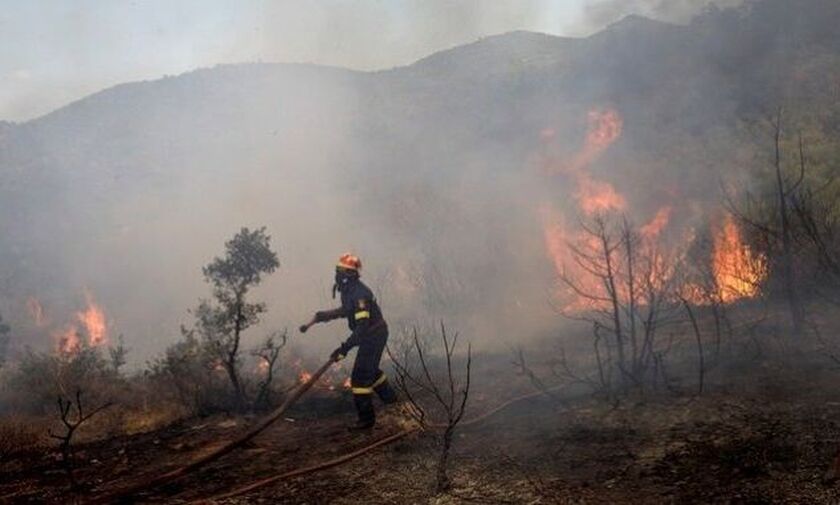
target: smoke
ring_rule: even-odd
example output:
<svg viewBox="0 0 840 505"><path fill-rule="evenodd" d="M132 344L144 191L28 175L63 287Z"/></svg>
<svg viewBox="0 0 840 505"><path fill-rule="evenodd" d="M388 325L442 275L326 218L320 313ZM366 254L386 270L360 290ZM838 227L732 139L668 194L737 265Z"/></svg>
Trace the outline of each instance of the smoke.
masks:
<svg viewBox="0 0 840 505"><path fill-rule="evenodd" d="M556 9L549 0L505 0L491 3L472 0L455 2L443 0L410 0L395 2L367 0L358 2L310 2L304 10L297 1L268 2L248 20L254 30L250 35L243 33L239 43L228 49L221 61L229 61L228 56L258 55L263 60L309 62L366 70L386 68L407 64L439 50L471 42L488 35L522 29L550 31L558 25Z"/></svg>
<svg viewBox="0 0 840 505"><path fill-rule="evenodd" d="M584 4L584 26L588 26L593 29L599 29L617 21L628 15L638 15L664 21L683 24L688 22L696 15L714 6L721 8L736 7L744 3L744 0L720 0L708 1L686 0L595 0Z"/></svg>
<svg viewBox="0 0 840 505"><path fill-rule="evenodd" d="M425 64L385 71L360 72L304 65L260 64L227 65L148 82L115 87L39 119L0 130L0 180L10 183L0 186L0 236L15 237L1 248L0 312L14 323L16 347L55 345L39 322L47 318L57 327L85 309L85 290L95 298L113 337L123 334L137 364L178 340L180 324L190 324L189 308L211 293L200 272L241 226L267 226L282 267L252 294L269 305L262 326L248 333L249 346L274 328L296 328L316 310L329 307L332 269L339 254L350 250L363 258L363 278L378 294L394 335L413 325L432 326L441 319L485 350L552 334L563 323L551 305L563 240L552 238L559 226L545 228L546 214L562 213L571 229L576 208L626 208L633 222L663 235L691 228L715 201L719 174L749 165L753 154L727 126L735 123L739 92L754 96L763 73L732 76L715 58L735 53L724 31L712 31L714 45L686 47L699 36L688 27L658 44L658 31L639 38L633 32L573 41L523 32L494 37L453 52L432 56ZM511 3L460 2L442 15L446 2L372 2L358 12L345 4L299 12L282 2L265 5L257 34L230 45L230 57L258 47L272 47L278 60L307 47L312 61L355 62L361 67L388 65L396 55L461 41L509 23L527 25L552 12L548 3L531 2L514 11ZM689 13L689 3L601 2L602 16L618 16L633 9L670 17ZM328 351L347 333L338 323L292 340L310 352ZM774 62L774 58L750 58L751 63ZM775 48L749 40L749 48Z"/></svg>

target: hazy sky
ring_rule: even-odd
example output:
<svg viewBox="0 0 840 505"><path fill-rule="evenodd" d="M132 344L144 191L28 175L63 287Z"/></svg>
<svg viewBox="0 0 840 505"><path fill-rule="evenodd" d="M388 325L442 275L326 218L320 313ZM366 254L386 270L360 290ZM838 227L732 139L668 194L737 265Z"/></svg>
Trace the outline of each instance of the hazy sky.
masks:
<svg viewBox="0 0 840 505"><path fill-rule="evenodd" d="M312 62L361 69L385 68L409 63L438 50L475 40L480 37L520 29L563 35L584 35L630 12L677 19L687 6L705 3L701 0L276 0L0 0L0 120L21 121L36 117L90 93L122 82L162 77L216 64L247 61Z"/></svg>

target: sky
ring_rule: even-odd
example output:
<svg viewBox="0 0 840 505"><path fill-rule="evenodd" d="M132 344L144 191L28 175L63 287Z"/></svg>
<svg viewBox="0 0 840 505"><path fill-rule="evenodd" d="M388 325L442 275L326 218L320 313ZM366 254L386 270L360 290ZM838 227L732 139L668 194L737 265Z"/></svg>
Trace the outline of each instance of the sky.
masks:
<svg viewBox="0 0 840 505"><path fill-rule="evenodd" d="M477 40L481 37L516 30L527 30L566 36L584 36L627 14L636 13L679 21L702 0L217 0L0 0L0 120L21 122L38 117L86 95L123 82L152 79L224 63L257 62L308 62L367 70L406 65L436 51Z"/></svg>

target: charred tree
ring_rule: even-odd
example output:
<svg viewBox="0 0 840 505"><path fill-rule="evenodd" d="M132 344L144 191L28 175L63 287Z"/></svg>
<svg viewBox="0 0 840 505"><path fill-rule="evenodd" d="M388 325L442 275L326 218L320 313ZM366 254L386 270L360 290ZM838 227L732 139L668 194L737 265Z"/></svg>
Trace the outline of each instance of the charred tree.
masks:
<svg viewBox="0 0 840 505"><path fill-rule="evenodd" d="M749 226L771 253L777 267L782 295L786 303L793 335L800 338L803 334L807 316L799 285L801 278L796 267L797 255L802 253L801 242L798 238L799 226L795 218L796 202L801 200L801 195L805 189L806 168L802 157L796 176L786 175L783 165L783 110L780 106L769 120L772 129L773 143L772 174L766 182L772 189L772 195L768 194L763 197L757 197L748 192L744 196L744 202L738 205L732 195L724 192L727 210L740 221ZM802 146L800 137L800 156L802 156Z"/></svg>
<svg viewBox="0 0 840 505"><path fill-rule="evenodd" d="M413 336L413 345L406 347L400 357L395 356L388 350L396 372L395 384L411 405L411 413L422 426L430 417L440 419L435 425L443 430L439 440L440 451L438 457L435 482L435 492L440 493L450 490L449 461L455 432L464 415L470 391L472 358L470 344L467 348L463 373L460 381L454 367L454 357L458 341L457 333L450 339L443 322L440 324L440 335L443 348L442 362L435 363L425 350L415 329Z"/></svg>
<svg viewBox="0 0 840 505"><path fill-rule="evenodd" d="M663 351L657 347L657 336L662 326L672 320L678 307L675 282L675 257L665 257L651 241L643 239L625 217L616 227L606 215L593 217L590 223L581 223L582 234L579 240L568 243L572 264L559 277L560 283L578 299L584 301L571 309L561 307L560 314L570 319L588 322L593 326L593 343L601 386L608 390L614 386L625 392L631 388L644 389L646 381L650 379L656 353ZM612 376L617 376L617 382L613 383Z"/></svg>
<svg viewBox="0 0 840 505"><path fill-rule="evenodd" d="M782 173L781 158L782 111L779 107L774 124L774 145L775 151L774 166L778 207L779 230L782 249L781 264L783 285L789 308L794 334L801 337L804 326L805 313L797 286L794 270L793 249L790 208L789 202L804 179L804 164L797 180L793 183L787 183Z"/></svg>
<svg viewBox="0 0 840 505"><path fill-rule="evenodd" d="M71 412L74 404L73 400L64 398L59 396L57 400L58 412L61 422L65 429L63 434L57 434L50 430L49 435L53 438L59 441L59 449L61 456L61 462L70 484L72 490L78 489L78 483L75 477L72 447L73 438L79 427L95 415L105 409L111 406L111 401L103 404L89 412L85 412L81 399L82 395L81 390L77 390L75 396L75 420Z"/></svg>
<svg viewBox="0 0 840 505"><path fill-rule="evenodd" d="M259 409L267 407L271 404L272 387L277 361L281 351L285 346L287 342L288 331L284 330L268 336L259 348L253 350L252 353L259 361L259 370L265 374L258 384L256 396L254 403L254 408Z"/></svg>

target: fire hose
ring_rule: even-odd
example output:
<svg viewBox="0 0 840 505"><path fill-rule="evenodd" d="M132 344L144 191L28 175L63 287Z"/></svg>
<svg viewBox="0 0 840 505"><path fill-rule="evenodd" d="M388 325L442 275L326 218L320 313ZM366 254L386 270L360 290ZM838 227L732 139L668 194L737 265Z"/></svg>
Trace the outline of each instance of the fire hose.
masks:
<svg viewBox="0 0 840 505"><path fill-rule="evenodd" d="M307 392L334 363L332 359L322 365L308 380L303 383L276 409L244 434L229 442L183 465L158 476L128 485L111 492L95 497L84 503L90 505L112 503L142 491L149 490L174 481L222 457L255 437L279 419L301 396ZM420 427L411 427L355 451L322 463L303 468L285 472L250 484L227 493L198 501L193 503L207 503L211 500L226 498L243 494L278 481L334 467L356 458L372 450L399 440L421 429ZM461 428L479 423L515 403L564 388L569 385L555 387L514 398L478 417L461 423ZM425 427L434 429L446 427L442 425L429 424Z"/></svg>
<svg viewBox="0 0 840 505"><path fill-rule="evenodd" d="M282 417L285 412L305 393L311 388L332 365L335 362L331 359L322 365L307 381L303 383L276 409L244 434L218 448L194 459L188 463L156 477L132 484L103 495L96 497L85 503L92 504L110 503L145 490L152 489L180 478L207 464L212 462L227 454L256 436Z"/></svg>
<svg viewBox="0 0 840 505"><path fill-rule="evenodd" d="M335 467L359 457L378 448L392 443L404 438L409 435L423 429L419 426L414 426L381 439L359 449L324 462L305 467L292 470L261 479L230 491L209 497L189 502L190 505L206 505L221 500L243 495L258 489L281 481ZM520 396L512 399L473 419L460 423L461 428L467 427L478 424L514 404L549 393L556 392L569 386L568 383L558 386ZM427 424L425 428L438 429L447 427L441 424Z"/></svg>

